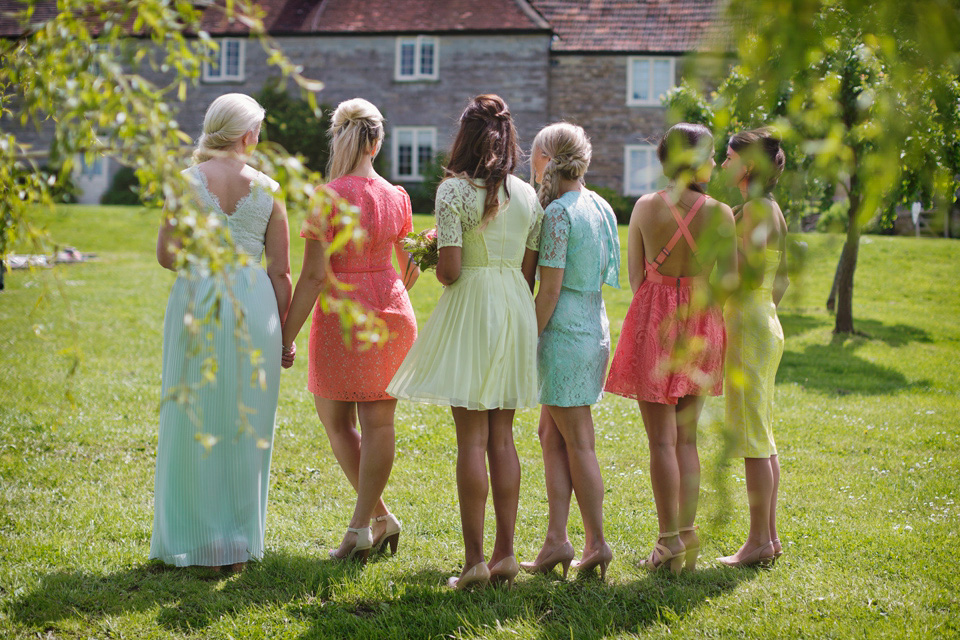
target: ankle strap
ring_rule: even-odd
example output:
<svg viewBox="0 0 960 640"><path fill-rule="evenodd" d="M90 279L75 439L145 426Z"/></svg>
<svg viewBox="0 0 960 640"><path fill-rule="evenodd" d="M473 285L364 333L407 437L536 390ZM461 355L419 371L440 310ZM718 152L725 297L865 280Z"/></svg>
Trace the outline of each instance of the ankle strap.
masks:
<svg viewBox="0 0 960 640"><path fill-rule="evenodd" d="M671 531L669 532L660 532L659 535L661 538L678 536L679 535L679 531Z"/></svg>
<svg viewBox="0 0 960 640"><path fill-rule="evenodd" d="M680 532L696 531L700 528L697 524L692 526L685 527L681 527L677 530Z"/></svg>
<svg viewBox="0 0 960 640"><path fill-rule="evenodd" d="M347 530L349 532L358 533L358 534L366 530L370 529L370 527L363 527L357 528L349 527L348 525Z"/></svg>

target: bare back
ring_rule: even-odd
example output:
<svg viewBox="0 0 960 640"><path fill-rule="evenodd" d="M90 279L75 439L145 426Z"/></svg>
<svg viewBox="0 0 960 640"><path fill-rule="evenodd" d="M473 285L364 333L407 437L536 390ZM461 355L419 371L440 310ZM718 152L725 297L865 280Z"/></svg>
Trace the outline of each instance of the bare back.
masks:
<svg viewBox="0 0 960 640"><path fill-rule="evenodd" d="M702 250L711 240L718 227L725 222L733 223L732 211L727 206L711 198L707 197L700 209L686 225L697 247L701 250L695 255L694 249L685 238L676 243L659 267L659 272L669 277L686 277L709 273L713 268L717 252ZM642 256L646 263L653 262L678 230L678 223L665 200L657 193L642 196L636 203L630 222L631 231L640 238L630 242L631 254L642 247ZM680 215L685 218L702 194L689 190L684 190L675 206ZM665 197L670 198L671 194L667 193Z"/></svg>
<svg viewBox="0 0 960 640"><path fill-rule="evenodd" d="M744 250L763 250L767 248L778 250L782 250L785 243L787 232L787 225L781 209L775 200L766 197L751 200L745 204L737 217L738 227L738 234L742 239Z"/></svg>
<svg viewBox="0 0 960 640"><path fill-rule="evenodd" d="M254 181L258 175L258 171L245 164L238 172L236 167L221 162L207 161L198 165L198 169L203 172L208 191L216 198L220 206L221 212L228 216L233 214L241 202L250 195Z"/></svg>

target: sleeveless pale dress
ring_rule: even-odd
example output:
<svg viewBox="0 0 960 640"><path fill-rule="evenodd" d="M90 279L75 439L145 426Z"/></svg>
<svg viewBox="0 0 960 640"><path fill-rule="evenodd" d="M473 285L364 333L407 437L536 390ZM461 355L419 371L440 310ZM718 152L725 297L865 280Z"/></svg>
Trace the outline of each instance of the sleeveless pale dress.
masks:
<svg viewBox="0 0 960 640"><path fill-rule="evenodd" d="M444 289L436 307L386 390L399 399L478 410L531 408L537 405L537 325L532 293L520 270L525 249L538 250L542 211L532 187L514 176L508 176L509 201L502 186L499 195L501 206L498 215L483 228L479 228L486 191L461 178L448 179L438 187L436 199L438 247L462 246L462 267L459 279Z"/></svg>
<svg viewBox="0 0 960 640"><path fill-rule="evenodd" d="M697 245L688 227L707 198L702 195L684 218L661 190L658 194L668 206L678 226L676 233L652 262L646 261L644 280L633 297L624 320L605 389L609 392L636 400L672 405L676 405L679 398L692 395L720 395L722 391L725 336L722 312L719 306L710 304L701 308L692 304L708 284L705 275L674 277L662 275L658 269L682 236L696 255Z"/></svg>
<svg viewBox="0 0 960 640"><path fill-rule="evenodd" d="M562 407L593 405L600 400L610 353L609 324L601 292L603 284L619 289L620 249L616 218L609 204L592 191L583 189L563 194L546 207L542 226L538 266L564 269L561 291L554 311L539 339L538 350L539 397L541 404Z"/></svg>
<svg viewBox="0 0 960 640"><path fill-rule="evenodd" d="M199 167L192 167L183 173L191 181L199 210L213 212L229 230L236 251L249 255L257 264L231 270L226 276L208 276L196 270L178 277L170 293L164 321L162 389L155 482L153 530L149 557L177 566L220 566L262 558L269 472L280 378L281 328L274 289L264 269L259 262L278 184L260 173L248 194L238 203L234 214L225 215ZM235 330L238 315L228 294L228 286L242 312L250 344L237 340ZM263 380L255 380L249 350L258 350L265 373ZM193 398L182 404L170 396L184 385L195 387ZM204 359L216 358L216 376L214 381L204 381ZM211 316L195 341L188 331L188 323L201 321L210 312ZM201 432L218 439L208 453L195 436ZM240 418L240 405L248 412L250 432L242 428ZM214 307L219 293L219 311Z"/></svg>
<svg viewBox="0 0 960 640"><path fill-rule="evenodd" d="M389 336L384 344L367 345L355 336L345 345L339 315L324 312L318 300L310 329L308 390L319 397L340 401L359 402L391 399L385 390L417 336L416 318L406 289L391 260L395 244L413 230L411 203L406 191L380 177L370 178L347 175L331 182L326 186L359 210L359 226L368 234L360 247L349 245L330 257L330 266L338 280L353 287L349 292L335 294L348 296L374 313L386 324ZM336 222L319 226L325 230L323 238L317 235L317 220L311 218L305 221L301 237L331 242L337 231Z"/></svg>
<svg viewBox="0 0 960 640"><path fill-rule="evenodd" d="M724 315L727 332L727 347L725 365L725 426L734 441L730 457L763 458L778 454L773 434L773 405L775 378L784 348L784 336L773 299L772 288L783 252L767 248L764 253L764 276L760 287L741 291L739 296L729 298L725 304Z"/></svg>

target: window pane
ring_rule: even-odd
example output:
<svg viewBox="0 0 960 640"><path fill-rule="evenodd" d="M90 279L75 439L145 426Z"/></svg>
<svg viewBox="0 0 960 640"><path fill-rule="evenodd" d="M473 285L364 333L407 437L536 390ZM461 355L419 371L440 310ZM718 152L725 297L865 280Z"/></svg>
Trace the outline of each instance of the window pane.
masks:
<svg viewBox="0 0 960 640"><path fill-rule="evenodd" d="M632 62L632 99L639 101L646 101L650 99L649 93L650 75L650 66L648 60L636 60Z"/></svg>
<svg viewBox="0 0 960 640"><path fill-rule="evenodd" d="M422 175L429 167L433 160L433 146L427 134L424 134L419 141L418 146L418 172Z"/></svg>
<svg viewBox="0 0 960 640"><path fill-rule="evenodd" d="M232 77L238 77L240 72L240 41L226 41L223 52L224 54L225 66L224 75Z"/></svg>
<svg viewBox="0 0 960 640"><path fill-rule="evenodd" d="M415 43L410 42L401 44L400 51L401 55L400 66L400 76L414 76L416 72L415 57L416 51L416 47Z"/></svg>
<svg viewBox="0 0 960 640"><path fill-rule="evenodd" d="M206 63L207 75L210 78L219 78L221 74L219 62L215 61L211 61Z"/></svg>
<svg viewBox="0 0 960 640"><path fill-rule="evenodd" d="M397 148L397 174L401 176L409 176L414 174L413 165L414 133L409 130L396 130Z"/></svg>
<svg viewBox="0 0 960 640"><path fill-rule="evenodd" d="M433 76L434 70L434 45L432 41L423 41L421 44L421 52L420 71L421 75Z"/></svg>
<svg viewBox="0 0 960 640"><path fill-rule="evenodd" d="M666 59L658 59L653 61L653 93L652 98L657 99L667 92L673 85L673 78L671 77L670 60Z"/></svg>

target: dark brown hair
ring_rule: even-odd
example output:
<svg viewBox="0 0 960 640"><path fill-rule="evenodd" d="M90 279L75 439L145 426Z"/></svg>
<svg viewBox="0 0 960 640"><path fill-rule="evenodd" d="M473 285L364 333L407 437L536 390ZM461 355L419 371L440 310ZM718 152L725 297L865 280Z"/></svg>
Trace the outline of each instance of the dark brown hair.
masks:
<svg viewBox="0 0 960 640"><path fill-rule="evenodd" d="M662 167L664 175L671 180L675 180L685 174L695 173L713 154L713 135L705 125L682 122L671 127L664 135L657 148L657 155ZM687 187L695 191L704 192L691 175Z"/></svg>
<svg viewBox="0 0 960 640"><path fill-rule="evenodd" d="M520 154L515 127L509 109L501 97L491 94L476 96L463 112L460 118L460 127L453 145L445 173L451 177L461 177L471 180L483 179L486 192L481 226L495 217L499 209L498 195L500 186L505 184L507 176L520 164Z"/></svg>
<svg viewBox="0 0 960 640"><path fill-rule="evenodd" d="M729 147L748 161L752 161L753 165L747 176L748 186L761 185L764 193L769 194L776 185L785 168L785 154L781 146L781 141L770 129L761 128L735 134L730 138Z"/></svg>

